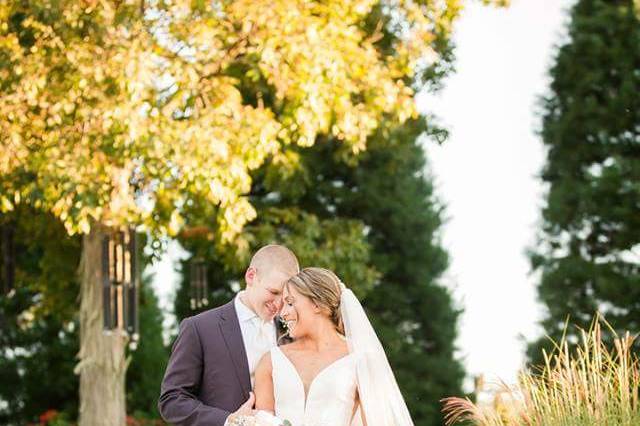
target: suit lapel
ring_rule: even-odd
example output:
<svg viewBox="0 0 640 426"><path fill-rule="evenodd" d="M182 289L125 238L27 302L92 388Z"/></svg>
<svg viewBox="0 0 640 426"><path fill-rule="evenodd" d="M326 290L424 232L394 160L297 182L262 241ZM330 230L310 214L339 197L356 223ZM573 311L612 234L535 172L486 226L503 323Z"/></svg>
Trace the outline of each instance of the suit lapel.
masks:
<svg viewBox="0 0 640 426"><path fill-rule="evenodd" d="M220 316L222 320L219 325L226 345L234 365L237 377L245 395L245 399L249 397L249 393L251 389L251 382L247 356L237 315L234 304L234 299L224 306Z"/></svg>

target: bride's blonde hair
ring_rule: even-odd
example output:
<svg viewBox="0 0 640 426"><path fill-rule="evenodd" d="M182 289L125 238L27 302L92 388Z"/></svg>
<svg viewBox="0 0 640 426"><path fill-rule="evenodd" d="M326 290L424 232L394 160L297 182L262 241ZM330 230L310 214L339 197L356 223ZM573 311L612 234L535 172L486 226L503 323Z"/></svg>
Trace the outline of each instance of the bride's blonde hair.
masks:
<svg viewBox="0 0 640 426"><path fill-rule="evenodd" d="M331 271L327 269L316 267L308 267L302 269L299 273L290 278L285 284L285 286L292 286L301 294L311 299L317 305L326 310L337 331L341 334L345 334L343 321L340 308L340 303L342 292L342 287L340 279Z"/></svg>

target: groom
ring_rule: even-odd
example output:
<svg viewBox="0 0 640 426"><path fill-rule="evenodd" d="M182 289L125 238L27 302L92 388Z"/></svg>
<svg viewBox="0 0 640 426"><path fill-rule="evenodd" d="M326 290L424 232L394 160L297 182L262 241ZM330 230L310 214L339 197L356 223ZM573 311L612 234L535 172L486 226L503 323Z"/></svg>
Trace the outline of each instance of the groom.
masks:
<svg viewBox="0 0 640 426"><path fill-rule="evenodd" d="M282 305L282 294L284 282L300 270L296 256L287 248L279 245L267 245L255 253L245 274L246 289L238 294L233 300L224 305L185 319L181 322L178 336L175 341L162 384L158 407L164 420L175 425L223 426L230 413L253 408L254 398L251 390L253 386L255 369L261 356L277 344L280 332L274 320Z"/></svg>

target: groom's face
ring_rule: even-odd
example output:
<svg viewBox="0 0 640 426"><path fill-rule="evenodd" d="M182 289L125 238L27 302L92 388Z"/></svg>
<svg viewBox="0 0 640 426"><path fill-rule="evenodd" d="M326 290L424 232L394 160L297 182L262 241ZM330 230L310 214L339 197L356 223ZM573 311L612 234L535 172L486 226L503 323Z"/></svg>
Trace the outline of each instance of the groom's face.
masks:
<svg viewBox="0 0 640 426"><path fill-rule="evenodd" d="M282 306L282 294L284 283L290 276L276 269L271 270L259 271L250 267L246 274L247 288L246 292L249 297L254 312L264 321L271 321L278 313Z"/></svg>

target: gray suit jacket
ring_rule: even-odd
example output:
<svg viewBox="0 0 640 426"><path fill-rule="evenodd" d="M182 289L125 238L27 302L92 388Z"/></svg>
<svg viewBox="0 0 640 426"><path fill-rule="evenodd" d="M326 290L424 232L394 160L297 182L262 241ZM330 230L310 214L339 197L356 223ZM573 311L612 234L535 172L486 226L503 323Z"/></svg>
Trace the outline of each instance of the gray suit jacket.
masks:
<svg viewBox="0 0 640 426"><path fill-rule="evenodd" d="M159 410L164 420L175 425L212 426L223 426L229 414L235 411L248 399L251 388L250 375L246 352L233 300L222 306L185 319L181 322L178 336L173 345L172 351L161 387L161 393L158 403Z"/></svg>

